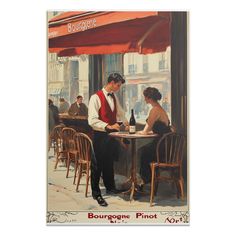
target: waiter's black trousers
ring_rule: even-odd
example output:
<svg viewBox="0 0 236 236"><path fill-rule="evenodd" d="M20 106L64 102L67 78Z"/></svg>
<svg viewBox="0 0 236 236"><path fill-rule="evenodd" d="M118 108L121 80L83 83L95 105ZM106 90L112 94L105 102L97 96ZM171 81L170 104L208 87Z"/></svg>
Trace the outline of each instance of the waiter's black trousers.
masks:
<svg viewBox="0 0 236 236"><path fill-rule="evenodd" d="M113 189L115 188L113 164L114 160L117 160L119 153L119 142L113 138L112 138L105 132L94 131L94 146L95 158L91 163L91 180L92 196L95 197L101 194L100 188L99 187L99 183L101 175L102 175L104 185L107 190Z"/></svg>

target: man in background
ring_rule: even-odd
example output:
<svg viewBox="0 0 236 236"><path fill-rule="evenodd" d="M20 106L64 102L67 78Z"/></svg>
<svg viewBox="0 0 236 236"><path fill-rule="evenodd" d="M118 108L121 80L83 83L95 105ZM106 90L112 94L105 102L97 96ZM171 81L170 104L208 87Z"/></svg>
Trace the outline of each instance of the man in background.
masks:
<svg viewBox="0 0 236 236"><path fill-rule="evenodd" d="M83 97L79 95L78 97L77 95L77 99L75 103L71 104L71 105L68 111L68 114L72 116L86 116L87 118L88 114L88 109L86 105L81 101L83 101Z"/></svg>

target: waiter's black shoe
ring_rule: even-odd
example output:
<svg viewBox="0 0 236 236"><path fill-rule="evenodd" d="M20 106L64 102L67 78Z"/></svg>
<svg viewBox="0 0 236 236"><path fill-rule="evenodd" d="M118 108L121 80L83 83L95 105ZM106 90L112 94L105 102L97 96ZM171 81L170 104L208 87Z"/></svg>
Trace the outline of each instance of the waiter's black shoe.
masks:
<svg viewBox="0 0 236 236"><path fill-rule="evenodd" d="M108 204L103 198L101 195L97 195L99 196L93 197L96 201L97 199L97 201L99 205L104 207L108 206Z"/></svg>
<svg viewBox="0 0 236 236"><path fill-rule="evenodd" d="M119 190L115 188L111 189L108 190L107 188L106 193L108 194L112 194L110 195L114 194L118 194L122 192L122 190Z"/></svg>

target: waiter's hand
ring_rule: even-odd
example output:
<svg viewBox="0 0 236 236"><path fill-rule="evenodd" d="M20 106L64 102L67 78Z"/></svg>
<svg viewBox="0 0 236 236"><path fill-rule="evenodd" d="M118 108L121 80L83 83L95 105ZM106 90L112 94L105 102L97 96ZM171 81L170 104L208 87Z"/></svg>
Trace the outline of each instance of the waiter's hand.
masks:
<svg viewBox="0 0 236 236"><path fill-rule="evenodd" d="M120 129L120 127L118 123L113 124L115 125L107 125L106 128L111 130L115 130L119 131Z"/></svg>

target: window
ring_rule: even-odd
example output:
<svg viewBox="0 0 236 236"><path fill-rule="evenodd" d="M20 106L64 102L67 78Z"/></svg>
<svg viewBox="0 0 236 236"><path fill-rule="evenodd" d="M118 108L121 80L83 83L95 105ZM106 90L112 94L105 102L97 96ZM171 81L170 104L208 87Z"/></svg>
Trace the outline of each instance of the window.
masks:
<svg viewBox="0 0 236 236"><path fill-rule="evenodd" d="M160 57L161 57L160 61L159 62L159 69L160 71L167 70L168 70L168 67L165 53L161 53Z"/></svg>
<svg viewBox="0 0 236 236"><path fill-rule="evenodd" d="M129 64L131 65L128 65L128 74L132 74L131 75L136 73L137 71L137 65L133 64Z"/></svg>
<svg viewBox="0 0 236 236"><path fill-rule="evenodd" d="M121 74L123 74L122 69L122 55L120 54L111 54L109 55L104 55L104 60L105 78L105 82L110 74L113 73L117 72Z"/></svg>
<svg viewBox="0 0 236 236"><path fill-rule="evenodd" d="M148 63L144 63L143 66L143 73L148 73Z"/></svg>
<svg viewBox="0 0 236 236"><path fill-rule="evenodd" d="M148 56L147 55L143 55L143 73L148 73Z"/></svg>
<svg viewBox="0 0 236 236"><path fill-rule="evenodd" d="M154 87L158 89L162 95L162 98L159 102L163 107L166 111L171 121L171 79L170 66L170 48L163 53L155 53L146 55L142 55L137 53L128 53L124 55L124 59L123 64L126 83L122 87L124 91L123 96L123 107L125 110L126 118L129 119L130 117L130 110L134 108L134 112L135 118L137 123L141 124L145 124L150 110L152 105L146 103L143 95L143 91L148 87Z"/></svg>

